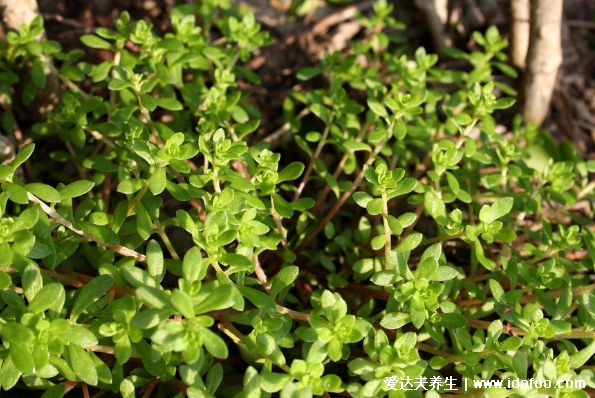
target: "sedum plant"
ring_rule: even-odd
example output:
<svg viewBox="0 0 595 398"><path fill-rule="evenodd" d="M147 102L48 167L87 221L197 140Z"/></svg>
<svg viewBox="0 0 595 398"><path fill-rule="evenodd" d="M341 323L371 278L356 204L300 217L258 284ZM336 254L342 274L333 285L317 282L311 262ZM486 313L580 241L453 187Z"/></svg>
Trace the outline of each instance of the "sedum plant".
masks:
<svg viewBox="0 0 595 398"><path fill-rule="evenodd" d="M47 122L32 126L33 142L22 144L16 156L4 159L0 168L0 385L3 390L28 389L45 398L59 398L76 389L85 397L109 394L125 397L301 397L341 395L360 398L438 395L587 397L595 391L595 310L593 204L595 161L583 159L568 142L557 147L546 133L515 118L507 133L496 128L495 114L513 105L514 90L498 81L498 72L517 77L504 62L506 42L493 27L474 36L482 50L469 54L452 49L449 54L470 62L467 72L438 68L437 57L420 48L409 58L401 37L383 33L382 27L403 28L390 17L392 6L382 0L376 2L373 16L357 16L371 32L348 55L328 54L317 66L302 69L296 77L305 81L322 74L327 85L286 93L283 127L263 140L254 136L262 115L237 82L261 83L258 75L240 65L273 41L250 14L222 0L176 7L171 14L172 31L159 38L148 23L121 14L114 31L98 28L95 35L81 36L83 45L112 52L114 59L94 65L80 60L85 51L64 52L56 42L35 40L44 31L41 18L7 36L8 42L0 51L0 91L8 107L2 117L2 131L12 133L18 126L11 109L13 103L30 103L46 82L43 59L54 59L55 71L67 89ZM531 379L556 387L477 388L473 381ZM18 99L13 88L29 64L31 75ZM280 153L272 152L270 143L284 136L291 141ZM51 171L45 166L39 142L49 145ZM300 149L301 162L287 156L295 146Z"/></svg>

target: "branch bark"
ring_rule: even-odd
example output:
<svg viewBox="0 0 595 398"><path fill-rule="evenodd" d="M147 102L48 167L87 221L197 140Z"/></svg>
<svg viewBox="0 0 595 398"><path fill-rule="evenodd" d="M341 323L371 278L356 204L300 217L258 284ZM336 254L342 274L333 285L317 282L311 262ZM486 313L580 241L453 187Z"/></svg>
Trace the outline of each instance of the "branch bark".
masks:
<svg viewBox="0 0 595 398"><path fill-rule="evenodd" d="M557 73L562 61L561 36L561 28L563 0L531 0L530 37L523 91L524 92L523 117L525 122L536 122L539 126L543 123L548 112L556 80Z"/></svg>
<svg viewBox="0 0 595 398"><path fill-rule="evenodd" d="M527 53L529 45L530 25L530 0L511 0L511 34L512 38L511 47L511 63L520 70L525 70Z"/></svg>
<svg viewBox="0 0 595 398"><path fill-rule="evenodd" d="M28 24L39 14L38 6L36 0L0 0L0 11L2 15L3 28L7 31L20 31L20 28L23 23Z"/></svg>
<svg viewBox="0 0 595 398"><path fill-rule="evenodd" d="M445 38L446 40L445 31L445 27L438 13L434 0L415 0L414 4L423 14L428 28L430 32L435 49L435 51L440 57L444 56L444 48L446 47Z"/></svg>
<svg viewBox="0 0 595 398"><path fill-rule="evenodd" d="M34 100L26 108L26 116L32 122L42 122L47 120L47 116L57 105L61 97L61 87L59 79L51 66L52 61L42 56L41 59L47 79L46 87L39 90ZM0 11L2 26L5 32L12 31L19 32L22 24L29 25L36 16L40 15L38 5L36 0L0 0ZM31 77L30 65L25 67L21 76L21 83L18 87L22 89ZM45 40L45 34L40 37L41 40ZM20 92L17 92L17 96L20 100Z"/></svg>

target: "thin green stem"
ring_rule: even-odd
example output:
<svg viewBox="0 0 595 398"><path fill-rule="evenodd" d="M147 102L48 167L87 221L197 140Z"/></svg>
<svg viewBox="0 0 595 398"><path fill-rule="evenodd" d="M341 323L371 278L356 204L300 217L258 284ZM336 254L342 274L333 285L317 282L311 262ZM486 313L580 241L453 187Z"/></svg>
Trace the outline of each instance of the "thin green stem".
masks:
<svg viewBox="0 0 595 398"><path fill-rule="evenodd" d="M158 233L165 245L168 251L172 257L174 259L179 260L180 258L170 241L161 224L158 220L155 220L154 223L157 229Z"/></svg>
<svg viewBox="0 0 595 398"><path fill-rule="evenodd" d="M53 73L71 90L76 92L80 94L83 98L86 101L90 99L90 95L83 90L71 80L60 74L57 68L50 62L49 62L44 65L48 66Z"/></svg>
<svg viewBox="0 0 595 398"><path fill-rule="evenodd" d="M308 181L314 165L315 161L318 159L328 137L332 123L334 119L334 113L331 113L327 124L326 125L321 138L313 155L311 158L306 170L300 183L293 197L293 201L296 201L300 197L303 190Z"/></svg>
<svg viewBox="0 0 595 398"><path fill-rule="evenodd" d="M291 129L291 122L285 122L280 128L263 139L264 142L272 142L278 139L282 135L287 132ZM301 120L306 116L311 113L310 108L305 108L299 113L292 118L296 120Z"/></svg>
<svg viewBox="0 0 595 398"><path fill-rule="evenodd" d="M384 256L385 264L385 269L387 270L390 268L388 262L388 258L391 248L391 232L389 227L388 218L388 204L387 206L388 200L387 193L382 191L382 199L383 203L382 210L382 214L384 229L384 234L386 241L384 246L385 248Z"/></svg>
<svg viewBox="0 0 595 398"><path fill-rule="evenodd" d="M149 189L149 185L147 183L146 185L142 187L132 201L129 202L128 209L128 213L127 213L129 216L136 205L142 198Z"/></svg>
<svg viewBox="0 0 595 398"><path fill-rule="evenodd" d="M237 343L238 341L246 344L246 337L229 322L226 318L222 316L218 319L221 323L219 326L220 329ZM291 370L288 366L284 364L278 363L274 361L265 355L257 348L257 352L264 358L283 370L287 373L291 375Z"/></svg>
<svg viewBox="0 0 595 398"><path fill-rule="evenodd" d="M330 192L331 190L330 185L326 184L321 194L317 200L314 206L310 211L311 213L315 214L320 205L322 204ZM336 180L342 172L348 159L355 152L352 150L348 150L342 158L333 175ZM371 125L372 124L366 123L358 135L355 139L356 142L361 142L367 133Z"/></svg>
<svg viewBox="0 0 595 398"><path fill-rule="evenodd" d="M348 199L352 196L353 192L358 188L364 177L364 170L362 169L356 178L351 189L350 189L343 194L326 216L315 229L302 243L295 251L295 255L301 253L319 233L323 230L326 225L334 216ZM388 136L380 142L371 154L366 162L367 166L373 163L390 136L392 136L392 129L394 125L391 125Z"/></svg>
<svg viewBox="0 0 595 398"><path fill-rule="evenodd" d="M466 140L466 139L471 131L475 126L479 119L474 117L472 123L466 126L464 130L461 134L456 142L455 147L458 149L462 147Z"/></svg>

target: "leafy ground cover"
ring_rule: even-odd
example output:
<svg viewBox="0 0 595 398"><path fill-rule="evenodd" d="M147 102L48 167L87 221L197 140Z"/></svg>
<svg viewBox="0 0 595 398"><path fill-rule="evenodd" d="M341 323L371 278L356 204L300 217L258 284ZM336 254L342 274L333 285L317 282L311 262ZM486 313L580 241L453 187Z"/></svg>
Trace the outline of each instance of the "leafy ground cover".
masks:
<svg viewBox="0 0 595 398"><path fill-rule="evenodd" d="M86 47L114 54L106 60L92 63L79 48L66 53L56 41L35 41L44 30L41 17L8 38L0 53L0 88L5 106L1 121L4 133L20 132L16 108L31 103L47 83L46 70L52 67L66 89L46 122L31 124L31 139L0 165L0 340L0 386L10 394L27 390L47 398L69 395L141 397L300 397L341 395L350 397L523 396L587 397L594 393L595 315L595 235L592 229L595 161L584 158L568 141L557 146L547 133L515 117L503 132L494 118L513 105L516 91L495 75L517 76L505 62L507 43L495 27L474 34L476 51L447 50L465 69L438 68L438 58L421 47L409 54L389 3L377 0L371 12L357 15L359 23L371 31L365 40L353 41L349 53L331 53L295 74L303 89L288 90L282 104L283 125L275 131L261 124L262 111L245 85L260 86L261 77L246 67L255 52L275 42L250 12L225 2L180 5L170 12L171 31L159 36L151 24L122 12L112 29L100 28L79 38ZM468 388L474 380L518 379L550 381L552 388ZM387 390L386 377L421 381L425 388Z"/></svg>

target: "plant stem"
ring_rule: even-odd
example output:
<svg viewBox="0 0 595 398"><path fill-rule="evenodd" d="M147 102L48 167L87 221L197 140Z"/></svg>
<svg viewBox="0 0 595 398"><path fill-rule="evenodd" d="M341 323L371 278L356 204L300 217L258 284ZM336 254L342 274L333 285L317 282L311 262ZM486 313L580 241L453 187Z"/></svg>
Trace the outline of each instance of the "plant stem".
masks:
<svg viewBox="0 0 595 398"><path fill-rule="evenodd" d="M461 148L464 143L465 143L466 139L471 131L479 120L478 118L473 118L473 119L472 123L466 126L464 130L456 141L455 146L457 149Z"/></svg>
<svg viewBox="0 0 595 398"><path fill-rule="evenodd" d="M127 215L130 215L132 211L135 207L137 203L141 200L144 195L149 189L149 184L145 184L139 191L132 201L129 202Z"/></svg>
<svg viewBox="0 0 595 398"><path fill-rule="evenodd" d="M263 139L264 142L272 142L276 140L282 135L286 132L290 131L291 127L291 123L289 122L285 122L280 128ZM309 108L304 108L299 114L294 117L295 119L300 120L310 113L311 112Z"/></svg>
<svg viewBox="0 0 595 398"><path fill-rule="evenodd" d="M157 229L158 233L165 245L168 251L172 257L174 259L179 260L180 258L176 251L173 247L170 240L165 232L163 227L159 221L155 219L154 223Z"/></svg>
<svg viewBox="0 0 595 398"><path fill-rule="evenodd" d="M330 221L343 205L351 196L359 186L364 177L364 171L362 169L356 178L351 189L345 192L321 222L315 229L294 252L297 254L301 253L308 245L324 228L326 224ZM366 164L371 165L374 161L388 139L386 137L375 149L367 160Z"/></svg>
<svg viewBox="0 0 595 398"><path fill-rule="evenodd" d="M219 328L230 337L237 343L237 341L241 341L242 343L246 343L246 337L231 324L224 316L219 318L220 323ZM291 369L287 365L275 362L262 353L258 348L257 352L264 358L277 366L285 371L286 373L291 374Z"/></svg>
<svg viewBox="0 0 595 398"><path fill-rule="evenodd" d="M293 201L296 201L300 197L303 190L308 181L313 168L315 162L318 158L326 141L331 128L334 117L334 113L331 114L323 132L322 136L314 153L310 160L310 161L295 194L294 193Z"/></svg>
<svg viewBox="0 0 595 398"><path fill-rule="evenodd" d="M267 293L269 293L271 289L271 287L268 281L266 274L263 269L258 258L258 255L254 254L253 259L254 259L255 267L255 272L261 284Z"/></svg>
<svg viewBox="0 0 595 398"><path fill-rule="evenodd" d="M355 152L350 149L345 153L335 171L332 175L336 180L342 172L349 157L351 155ZM330 185L326 184L321 194L317 200L314 206L310 211L314 215L321 204L322 204L331 190ZM366 123L354 141L361 142L363 138L367 133L370 126L370 124Z"/></svg>
<svg viewBox="0 0 595 398"><path fill-rule="evenodd" d="M275 304L278 313L283 314L288 314L293 319L304 321L308 321L310 317L310 315L289 309L285 307Z"/></svg>
<svg viewBox="0 0 595 398"><path fill-rule="evenodd" d="M213 170L213 180L212 180L215 192L217 193L221 193L220 182L218 176L218 167L215 167L214 165Z"/></svg>
<svg viewBox="0 0 595 398"><path fill-rule="evenodd" d="M388 262L388 256L391 249L391 233L388 222L388 208L387 204L388 200L387 193L382 191L382 199L383 203L382 210L382 214L384 229L384 234L386 241L384 246L385 248L384 254L385 266L386 270L390 269Z"/></svg>
<svg viewBox="0 0 595 398"><path fill-rule="evenodd" d="M270 196L271 204L271 211L273 218L274 218L278 233L281 235L281 242L284 249L284 250L289 251L289 249L283 231L282 225L277 212L276 211L273 198L273 194L271 192Z"/></svg>

